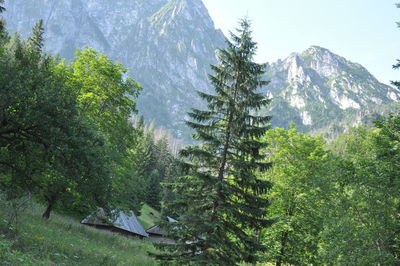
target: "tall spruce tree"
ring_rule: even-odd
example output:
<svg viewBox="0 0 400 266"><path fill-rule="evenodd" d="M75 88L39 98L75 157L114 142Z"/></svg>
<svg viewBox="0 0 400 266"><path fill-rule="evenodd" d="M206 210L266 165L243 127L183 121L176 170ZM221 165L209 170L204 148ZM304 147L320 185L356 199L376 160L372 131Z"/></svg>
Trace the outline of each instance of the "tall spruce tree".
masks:
<svg viewBox="0 0 400 266"><path fill-rule="evenodd" d="M397 63L393 65L393 69L399 69L400 67L400 60L398 59L397 58ZM391 81L392 85L393 85L400 89L400 81ZM400 3L398 3L396 4L397 8L400 8ZM400 22L397 22L398 27L400 27Z"/></svg>
<svg viewBox="0 0 400 266"><path fill-rule="evenodd" d="M4 3L4 0L0 0L0 13L4 12L5 10L4 5L3 7Z"/></svg>
<svg viewBox="0 0 400 266"><path fill-rule="evenodd" d="M197 132L192 136L202 144L188 147L181 151L187 171L187 175L179 178L171 185L179 197L168 205L180 212L179 222L168 225L170 236L176 240L176 245L161 245L162 249L170 252L156 257L162 260L170 260L180 264L191 263L209 265L234 265L242 261L253 262L257 261L256 252L264 250L258 239L258 230L267 226L269 222L266 217L267 199L263 196L270 187L270 183L257 178L256 172L266 170L270 164L260 163L264 156L259 152L266 144L258 140L269 128L268 122L270 117L257 115L258 111L269 104L270 100L256 90L269 83L260 79L266 66L252 61L257 47L252 40L250 26L248 19L242 19L236 34L231 33L231 40L226 40L227 48L218 52L219 64L211 66L215 73L209 77L215 88L215 95L199 92L200 97L206 101L208 110L193 109L189 114L193 121L186 123Z"/></svg>
<svg viewBox="0 0 400 266"><path fill-rule="evenodd" d="M6 36L7 38L7 33L5 29L5 23L3 18L0 18L0 45L3 45L5 41ZM4 0L0 0L0 14L5 11L4 4ZM0 54L1 52L1 46L0 48Z"/></svg>

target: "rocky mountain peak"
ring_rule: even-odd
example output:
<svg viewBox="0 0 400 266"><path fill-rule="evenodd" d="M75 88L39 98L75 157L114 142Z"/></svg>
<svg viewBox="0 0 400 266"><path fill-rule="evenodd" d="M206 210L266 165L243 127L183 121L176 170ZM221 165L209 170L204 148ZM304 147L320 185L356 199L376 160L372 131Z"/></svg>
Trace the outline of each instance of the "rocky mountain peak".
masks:
<svg viewBox="0 0 400 266"><path fill-rule="evenodd" d="M302 53L300 55L306 66L316 71L321 74L325 77L331 77L339 75L340 70L341 66L349 63L345 59L333 53L328 49L317 46L312 46L306 50Z"/></svg>
<svg viewBox="0 0 400 266"><path fill-rule="evenodd" d="M328 49L320 46L314 45L311 46L302 53L315 54L313 55L320 54L326 54L335 55Z"/></svg>
<svg viewBox="0 0 400 266"><path fill-rule="evenodd" d="M206 29L214 31L215 27L213 22L210 17L206 8L201 0L170 0L149 18L150 23L157 29L160 35L167 35L171 32L181 31L186 29L186 27L182 27L182 25L186 25L190 31L195 32L203 31ZM202 27L198 27L196 26L202 23Z"/></svg>
<svg viewBox="0 0 400 266"><path fill-rule="evenodd" d="M213 22L201 0L67 0L60 1L37 0L14 0L5 2L6 12L1 14L5 17L10 34L18 30L24 39L29 35L32 27L39 19L44 19L47 52L72 59L76 48L82 48L87 45L110 56L114 60L118 60L132 70L128 73L144 87L138 102L139 111L149 121L155 120L158 125L170 130L175 136L183 138L189 136L187 128L184 124L189 108L201 106L202 102L196 94L196 90L213 92L207 76L211 73L209 65L216 64L215 49L225 47L224 36L220 30L216 30ZM307 131L324 127L333 121L341 121L350 114L369 109L374 106L392 103L400 100L400 91L379 82L363 67L359 64L351 62L325 48L312 46L305 51L292 54L287 58L268 65L265 80L271 81L267 87L261 90L273 99L269 110L263 110L274 117L271 122L275 126L288 127L290 122L295 122L300 130Z"/></svg>
<svg viewBox="0 0 400 266"><path fill-rule="evenodd" d="M271 64L266 77L272 81L267 89L271 94L273 100L271 112L280 115L273 117L273 123L283 127L288 127L287 121L295 121L299 127L307 128L324 127L328 121L343 119L345 115L368 109L372 106L386 104L400 99L400 90L381 83L363 67L359 64L351 62L342 57L337 55L325 48L313 46L301 53L293 53L287 58ZM285 120L278 117L286 114Z"/></svg>

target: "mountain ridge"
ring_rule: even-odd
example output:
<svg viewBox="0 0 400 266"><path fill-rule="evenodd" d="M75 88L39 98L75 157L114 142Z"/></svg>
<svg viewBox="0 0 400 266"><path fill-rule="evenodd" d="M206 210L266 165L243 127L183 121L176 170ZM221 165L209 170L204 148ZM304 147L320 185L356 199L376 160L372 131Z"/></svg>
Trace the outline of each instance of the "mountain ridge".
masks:
<svg viewBox="0 0 400 266"><path fill-rule="evenodd" d="M307 131L327 126L332 122L344 119L347 115L356 113L361 109L369 108L375 105L386 104L400 101L400 90L381 83L361 65L350 61L333 53L328 49L317 46L312 46L301 53L293 53L288 57L268 65L266 78L272 81L268 87L270 97L275 98L270 111L276 114L286 114L285 118L280 120L278 116L273 117L272 123L277 126L289 128L289 123L294 121L301 130Z"/></svg>
<svg viewBox="0 0 400 266"><path fill-rule="evenodd" d="M189 133L184 121L188 119L187 112L191 107L200 108L203 106L195 90L212 93L213 89L208 79L211 72L210 64L217 64L216 49L225 47L225 37L221 31L216 28L202 0L119 0L111 2L106 0L73 0L57 1L35 0L15 0L6 2L4 15L10 32L20 31L23 38L29 36L30 30L38 19L44 19L46 34L45 48L52 54L58 54L71 60L76 49L88 45L121 62L130 69L129 74L145 88L138 100L138 108L148 121L154 120L159 125L173 132L175 136L189 140ZM396 89L381 83L362 66L319 46L312 46L302 52L293 53L286 58L268 64L265 79L271 81L269 85L261 90L273 99L270 109L262 111L272 115L272 125L288 128L291 121L295 122L300 130L307 132L326 127L349 116L358 117L353 120L359 121L364 109L400 101L400 92Z"/></svg>

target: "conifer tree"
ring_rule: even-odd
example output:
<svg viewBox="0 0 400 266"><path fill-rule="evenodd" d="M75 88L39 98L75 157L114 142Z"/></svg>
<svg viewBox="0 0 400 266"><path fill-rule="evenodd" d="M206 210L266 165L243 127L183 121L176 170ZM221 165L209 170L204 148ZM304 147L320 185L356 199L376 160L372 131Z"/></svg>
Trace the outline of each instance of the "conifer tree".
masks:
<svg viewBox="0 0 400 266"><path fill-rule="evenodd" d="M3 7L4 3L4 0L0 0L0 13L4 12L5 10L4 5Z"/></svg>
<svg viewBox="0 0 400 266"><path fill-rule="evenodd" d="M41 18L35 25L32 30L32 34L30 38L28 40L28 47L36 53L39 54L41 53L43 48L44 42L44 34L43 21Z"/></svg>
<svg viewBox="0 0 400 266"><path fill-rule="evenodd" d="M227 48L218 52L219 64L210 66L215 73L209 77L215 88L215 95L199 92L200 97L206 101L208 110L193 109L189 114L193 121L186 123L197 132L192 136L202 144L187 147L180 154L185 157L184 165L187 170L187 175L176 179L172 186L178 197L169 207L180 211L179 222L168 225L170 236L176 240L176 245L161 245L162 248L171 252L157 256L163 260L171 260L180 264L192 263L206 265L234 265L242 261L256 262L256 252L264 250L258 240L257 231L269 225L266 215L267 199L263 196L270 187L270 183L257 178L256 172L266 170L270 164L260 163L264 156L259 152L266 144L258 140L269 128L267 123L271 117L257 115L258 111L268 105L270 100L256 90L269 83L260 79L266 66L252 61L256 50L256 43L252 41L249 21L245 19L240 21L240 27L235 34L231 33L231 40L226 40Z"/></svg>
<svg viewBox="0 0 400 266"><path fill-rule="evenodd" d="M5 28L5 23L4 19L0 17L0 53L1 55L2 49L1 45L2 46L3 46L5 41L6 41L7 35L8 35ZM0 14L4 12L5 11L4 4L4 0L0 0Z"/></svg>
<svg viewBox="0 0 400 266"><path fill-rule="evenodd" d="M400 67L400 60L398 59L397 58L397 63L392 66L394 70L395 69L399 69ZM392 85L393 85L400 89L400 81L391 81ZM400 3L397 3L396 6L398 8L400 8ZM398 27L400 27L400 22L397 22Z"/></svg>

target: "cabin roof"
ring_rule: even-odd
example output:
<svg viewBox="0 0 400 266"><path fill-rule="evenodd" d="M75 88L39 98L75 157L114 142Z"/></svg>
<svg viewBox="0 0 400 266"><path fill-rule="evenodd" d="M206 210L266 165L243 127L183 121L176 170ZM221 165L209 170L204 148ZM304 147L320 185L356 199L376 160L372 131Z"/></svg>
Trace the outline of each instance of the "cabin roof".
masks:
<svg viewBox="0 0 400 266"><path fill-rule="evenodd" d="M163 228L159 225L155 225L146 230L147 233L150 234L158 235L162 236L166 234L166 232L164 228Z"/></svg>
<svg viewBox="0 0 400 266"><path fill-rule="evenodd" d="M164 227L162 225L158 224L159 225L155 225L147 229L146 232L150 234L158 235L162 236L166 235L166 231ZM167 221L171 223L178 222L178 221L171 217L167 216L166 219Z"/></svg>
<svg viewBox="0 0 400 266"><path fill-rule="evenodd" d="M80 222L83 224L107 226L111 227L115 227L125 231L145 237L148 237L148 235L142 226L137 219L133 211L127 213L122 211L118 211L117 215L115 217L114 221L107 217L103 209L99 209L96 214L91 214ZM113 214L117 214L115 210Z"/></svg>

